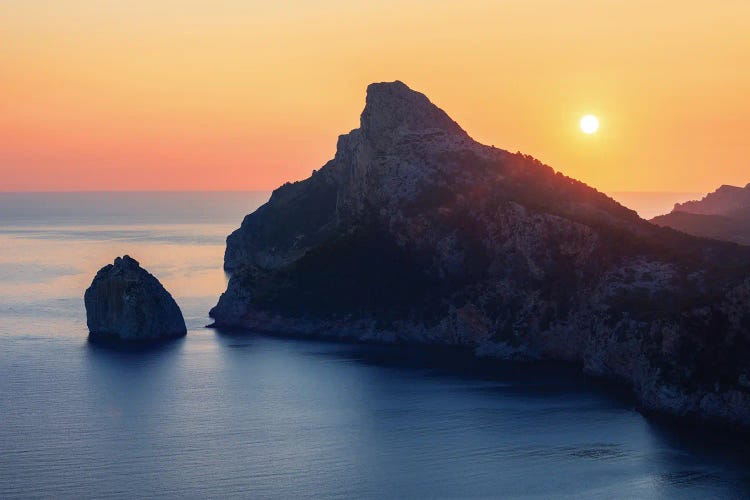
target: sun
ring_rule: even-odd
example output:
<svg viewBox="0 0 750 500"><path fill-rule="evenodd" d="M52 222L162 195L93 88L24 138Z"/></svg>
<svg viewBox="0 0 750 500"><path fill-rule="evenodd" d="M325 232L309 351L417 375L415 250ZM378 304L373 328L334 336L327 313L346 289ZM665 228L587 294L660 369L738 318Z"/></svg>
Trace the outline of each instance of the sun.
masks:
<svg viewBox="0 0 750 500"><path fill-rule="evenodd" d="M580 129L586 134L592 134L596 132L599 128L599 119L593 115L589 114L582 117L580 121Z"/></svg>

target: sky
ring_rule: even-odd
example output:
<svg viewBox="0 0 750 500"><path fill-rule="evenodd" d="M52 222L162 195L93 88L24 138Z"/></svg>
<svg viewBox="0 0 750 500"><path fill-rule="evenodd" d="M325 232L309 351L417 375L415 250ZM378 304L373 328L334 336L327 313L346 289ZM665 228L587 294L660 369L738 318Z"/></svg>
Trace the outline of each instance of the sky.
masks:
<svg viewBox="0 0 750 500"><path fill-rule="evenodd" d="M271 189L287 181L304 179L334 155L337 136L357 127L367 83L399 79L427 95L480 142L528 154L603 191L710 191L722 184L747 185L750 174L750 1L630 0L363 1L139 0L4 0L0 2L0 191L97 190L226 190ZM580 132L578 119L589 112L600 118L600 131L589 136Z"/></svg>

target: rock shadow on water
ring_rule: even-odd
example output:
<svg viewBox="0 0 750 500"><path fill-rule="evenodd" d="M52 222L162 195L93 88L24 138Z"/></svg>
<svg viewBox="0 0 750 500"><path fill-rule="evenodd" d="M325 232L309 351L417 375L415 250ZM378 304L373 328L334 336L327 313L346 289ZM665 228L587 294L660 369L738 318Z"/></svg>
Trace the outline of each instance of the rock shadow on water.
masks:
<svg viewBox="0 0 750 500"><path fill-rule="evenodd" d="M579 364L554 361L516 361L477 357L469 347L374 343L326 338L312 338L298 335L270 334L239 329L210 327L221 337L228 341L224 346L235 349L251 347L259 338L280 342L302 343L311 347L307 355L338 359L369 366L419 373L421 377L451 379L466 382L477 381L477 385L469 384L461 390L485 393L489 397L518 396L540 400L574 398L573 404L588 404L592 398L607 407L606 411L629 412L643 420L652 438L667 446L671 454L677 452L692 457L709 456L716 460L747 464L750 471L750 452L745 445L749 436L744 432L702 422L671 418L658 414L638 413L637 400L627 388L615 381L587 376L581 372ZM600 461L624 460L628 453L616 443L589 443L585 446L556 450L573 458ZM698 476L672 471L659 480L675 482L711 481L710 472L699 471ZM551 410L542 408L537 411L556 411L556 407ZM663 457L666 462L672 462L674 458ZM746 481L750 487L750 472Z"/></svg>
<svg viewBox="0 0 750 500"><path fill-rule="evenodd" d="M87 338L87 347L93 351L103 351L129 353L152 353L177 351L182 349L186 340L186 335L169 338L149 340L129 340L125 341L116 336L103 336L100 334L89 334Z"/></svg>

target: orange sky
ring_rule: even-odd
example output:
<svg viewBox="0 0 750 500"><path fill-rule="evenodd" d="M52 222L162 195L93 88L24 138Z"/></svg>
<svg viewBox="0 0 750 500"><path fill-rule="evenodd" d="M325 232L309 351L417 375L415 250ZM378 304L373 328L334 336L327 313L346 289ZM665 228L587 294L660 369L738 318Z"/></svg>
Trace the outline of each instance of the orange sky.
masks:
<svg viewBox="0 0 750 500"><path fill-rule="evenodd" d="M381 1L377 2L336 1L150 0L10 0L0 2L0 190L221 189L266 189L307 176L333 155L337 136L357 126L368 82L399 79L430 96L479 141L513 151L520 150L602 190L708 191L723 183L750 183L750 1L626 0ZM587 112L600 116L601 130L593 136L581 135L576 121Z"/></svg>

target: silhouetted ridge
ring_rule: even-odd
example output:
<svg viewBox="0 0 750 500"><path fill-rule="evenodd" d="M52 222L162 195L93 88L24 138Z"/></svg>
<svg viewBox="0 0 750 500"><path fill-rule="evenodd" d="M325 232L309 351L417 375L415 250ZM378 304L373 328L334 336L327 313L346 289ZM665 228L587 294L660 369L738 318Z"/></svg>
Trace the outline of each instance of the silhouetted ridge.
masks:
<svg viewBox="0 0 750 500"><path fill-rule="evenodd" d="M400 82L370 84L359 128L339 137L335 157L306 180L282 186L227 239L225 267L233 275L211 314L217 325L268 332L388 342L432 343L471 346L484 355L506 358L567 360L581 363L587 373L619 379L632 388L644 408L750 426L750 251L731 244L702 240L643 221L637 214L581 182L565 176L529 156L479 144L425 96Z"/></svg>
<svg viewBox="0 0 750 500"><path fill-rule="evenodd" d="M743 188L729 185L722 185L715 191L706 195L703 199L695 201L691 201L675 204L673 212L683 212L708 215L728 215L737 210L750 207L750 185Z"/></svg>
<svg viewBox="0 0 750 500"><path fill-rule="evenodd" d="M743 188L729 185L723 185L700 200L690 201L680 204L676 204L672 213L652 218L653 223L685 232L692 235L734 242L750 246L750 183Z"/></svg>

